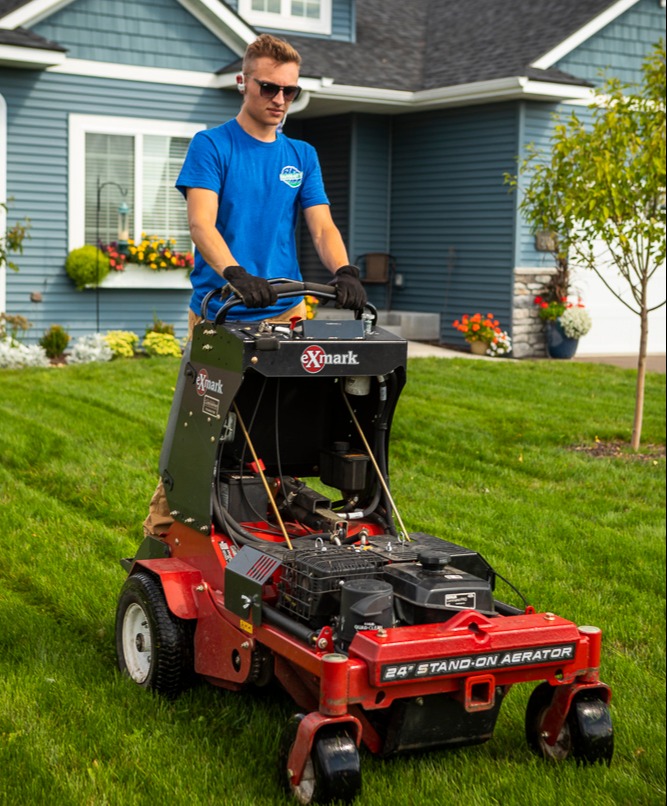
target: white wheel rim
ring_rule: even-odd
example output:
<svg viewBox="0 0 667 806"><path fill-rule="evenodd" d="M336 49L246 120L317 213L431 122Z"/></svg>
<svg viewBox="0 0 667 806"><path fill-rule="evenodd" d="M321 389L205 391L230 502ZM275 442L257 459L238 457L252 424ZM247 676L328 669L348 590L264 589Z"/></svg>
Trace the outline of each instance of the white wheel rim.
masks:
<svg viewBox="0 0 667 806"><path fill-rule="evenodd" d="M301 780L298 786L292 786L292 791L297 802L301 804L311 804L314 793L315 785L315 777L314 766L310 755L306 762Z"/></svg>
<svg viewBox="0 0 667 806"><path fill-rule="evenodd" d="M140 605L133 603L128 606L123 618L122 637L123 654L129 676L138 684L142 684L146 681L151 668L152 656L152 643L150 627L146 613Z"/></svg>
<svg viewBox="0 0 667 806"><path fill-rule="evenodd" d="M562 761L568 758L571 752L572 746L570 730L567 722L565 722L554 745L549 745L540 732L539 743L544 757L556 761ZM547 710L546 707L542 712L539 719L540 731Z"/></svg>

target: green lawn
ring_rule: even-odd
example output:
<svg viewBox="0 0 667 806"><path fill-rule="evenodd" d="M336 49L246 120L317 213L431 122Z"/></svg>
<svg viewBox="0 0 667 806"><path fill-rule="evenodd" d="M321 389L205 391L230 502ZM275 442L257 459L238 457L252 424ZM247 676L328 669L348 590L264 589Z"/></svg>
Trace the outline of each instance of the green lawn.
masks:
<svg viewBox="0 0 667 806"><path fill-rule="evenodd" d="M493 741L478 747L382 760L362 752L364 783L359 806L431 804L502 805L664 804L665 796L665 376L648 375L644 431L645 456L596 456L581 449L630 440L636 372L592 364L419 359L409 362L408 381L394 421L390 468L394 497L409 531L427 531L477 550L518 587L536 609L554 611L578 624L594 624L604 629L602 679L611 686L617 750L611 768L548 764L530 753L523 736L523 714L531 686L516 686L504 702ZM0 805L9 804L234 804L287 804L279 786L276 760L279 731L293 709L287 697L273 690L240 695L201 685L172 703L143 692L115 671L113 625L116 599L124 578L118 559L135 553L147 504L155 484L157 461L178 367L176 359L146 359L53 369L0 371Z"/></svg>

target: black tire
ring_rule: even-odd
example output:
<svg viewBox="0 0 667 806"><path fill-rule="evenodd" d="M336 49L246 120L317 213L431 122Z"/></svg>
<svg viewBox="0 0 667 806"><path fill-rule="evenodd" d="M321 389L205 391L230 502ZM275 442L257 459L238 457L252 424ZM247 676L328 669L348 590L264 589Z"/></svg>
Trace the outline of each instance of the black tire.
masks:
<svg viewBox="0 0 667 806"><path fill-rule="evenodd" d="M572 703L564 724L554 745L548 745L542 735L542 722L552 702L555 687L543 682L532 692L527 706L525 723L526 739L531 750L544 758L557 762L572 758L580 763L591 764L599 762L610 763L613 755L613 730L608 705L594 692L582 692L577 695Z"/></svg>
<svg viewBox="0 0 667 806"><path fill-rule="evenodd" d="M174 698L191 685L194 676L192 624L173 615L168 608L160 582L150 574L140 571L126 580L120 593L117 607L115 628L117 660L119 669L141 687L152 690L168 698Z"/></svg>
<svg viewBox="0 0 667 806"><path fill-rule="evenodd" d="M601 762L610 765L614 750L614 742L613 729L610 711L608 705L596 695L583 693L573 703L568 716L568 720L572 737L573 755L578 762L584 764L593 764Z"/></svg>
<svg viewBox="0 0 667 806"><path fill-rule="evenodd" d="M325 804L334 801L351 803L361 790L361 774L359 754L355 743L344 729L333 727L327 727L320 730L314 739L312 751L308 758L300 784L296 787L291 784L287 761L303 714L298 714L290 719L282 734L280 745L280 758L281 770L286 789L299 804Z"/></svg>

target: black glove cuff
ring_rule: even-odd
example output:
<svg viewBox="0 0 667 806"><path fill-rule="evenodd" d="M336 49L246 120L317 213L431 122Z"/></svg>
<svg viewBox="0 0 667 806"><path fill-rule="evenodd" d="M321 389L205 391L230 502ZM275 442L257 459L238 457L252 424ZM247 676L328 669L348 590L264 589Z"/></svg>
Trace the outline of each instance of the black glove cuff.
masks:
<svg viewBox="0 0 667 806"><path fill-rule="evenodd" d="M342 275L354 277L356 279L360 279L360 274L359 270L356 266L352 265L344 265L336 270L335 276Z"/></svg>
<svg viewBox="0 0 667 806"><path fill-rule="evenodd" d="M231 265L224 268L222 272L223 278L229 282L233 282L248 276L248 272L242 267L238 265Z"/></svg>

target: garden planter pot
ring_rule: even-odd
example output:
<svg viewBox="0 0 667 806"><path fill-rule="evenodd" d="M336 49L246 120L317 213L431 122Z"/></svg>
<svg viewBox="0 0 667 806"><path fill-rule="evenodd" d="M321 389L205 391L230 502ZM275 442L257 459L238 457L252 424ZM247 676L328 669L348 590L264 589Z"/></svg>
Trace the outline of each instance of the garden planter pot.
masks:
<svg viewBox="0 0 667 806"><path fill-rule="evenodd" d="M470 350L472 354L479 355L485 355L489 346L485 342L481 341L471 341L470 344Z"/></svg>
<svg viewBox="0 0 667 806"><path fill-rule="evenodd" d="M546 321L546 341L547 353L550 358L557 359L572 359L576 353L578 343L578 339L570 338L566 336L559 321Z"/></svg>

